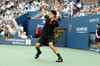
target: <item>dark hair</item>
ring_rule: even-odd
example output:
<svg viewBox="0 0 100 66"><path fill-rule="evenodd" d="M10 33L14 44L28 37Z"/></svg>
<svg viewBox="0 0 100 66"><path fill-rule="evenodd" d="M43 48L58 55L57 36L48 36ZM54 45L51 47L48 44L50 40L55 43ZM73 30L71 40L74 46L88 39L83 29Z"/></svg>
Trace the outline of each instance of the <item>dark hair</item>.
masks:
<svg viewBox="0 0 100 66"><path fill-rule="evenodd" d="M56 18L56 14L57 14L55 10L51 10L51 12L54 16L55 15Z"/></svg>

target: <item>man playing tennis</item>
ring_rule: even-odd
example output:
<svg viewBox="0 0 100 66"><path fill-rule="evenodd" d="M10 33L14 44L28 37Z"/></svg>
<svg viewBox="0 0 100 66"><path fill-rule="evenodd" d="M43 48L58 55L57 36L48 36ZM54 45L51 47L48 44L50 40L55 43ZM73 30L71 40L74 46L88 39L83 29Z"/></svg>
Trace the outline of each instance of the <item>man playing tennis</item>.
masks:
<svg viewBox="0 0 100 66"><path fill-rule="evenodd" d="M43 28L41 36L37 42L35 46L35 47L37 51L36 56L35 54L35 59L39 58L39 55L42 53L40 49L40 45L44 44L45 42L49 42L48 43L50 47L58 57L59 58L55 61L58 62L63 62L63 60L60 54L56 48L54 46L55 39L54 38L54 30L58 25L58 23L56 17L56 11L55 10L51 10L49 16L45 14L45 10L43 5L42 7L42 11L44 18L45 16L46 22Z"/></svg>

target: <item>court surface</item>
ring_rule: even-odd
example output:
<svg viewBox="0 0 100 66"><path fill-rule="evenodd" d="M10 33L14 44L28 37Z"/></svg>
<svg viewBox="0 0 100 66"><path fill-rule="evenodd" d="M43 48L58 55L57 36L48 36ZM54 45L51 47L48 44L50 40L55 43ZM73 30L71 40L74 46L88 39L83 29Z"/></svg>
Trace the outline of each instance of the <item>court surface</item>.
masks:
<svg viewBox="0 0 100 66"><path fill-rule="evenodd" d="M61 48L57 47L57 48L62 56L64 60L65 61L61 63L57 63L55 62L57 59L57 57L49 47L41 47L42 53L40 57L38 58L40 59L34 59L34 56L36 53L35 47L31 46L21 46L5 45L0 45L0 66L100 66L100 55L99 53L87 50L74 49L70 48Z"/></svg>

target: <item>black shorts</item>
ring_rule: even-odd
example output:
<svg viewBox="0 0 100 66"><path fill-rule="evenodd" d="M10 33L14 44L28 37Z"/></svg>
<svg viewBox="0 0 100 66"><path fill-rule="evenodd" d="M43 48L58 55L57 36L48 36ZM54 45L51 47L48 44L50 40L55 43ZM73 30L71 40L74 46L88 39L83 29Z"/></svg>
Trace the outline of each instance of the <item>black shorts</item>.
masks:
<svg viewBox="0 0 100 66"><path fill-rule="evenodd" d="M51 42L55 43L55 39L53 35L49 36L41 36L38 41L41 45L43 45L47 44Z"/></svg>
<svg viewBox="0 0 100 66"><path fill-rule="evenodd" d="M95 39L96 42L100 42L100 38L96 38L98 39Z"/></svg>

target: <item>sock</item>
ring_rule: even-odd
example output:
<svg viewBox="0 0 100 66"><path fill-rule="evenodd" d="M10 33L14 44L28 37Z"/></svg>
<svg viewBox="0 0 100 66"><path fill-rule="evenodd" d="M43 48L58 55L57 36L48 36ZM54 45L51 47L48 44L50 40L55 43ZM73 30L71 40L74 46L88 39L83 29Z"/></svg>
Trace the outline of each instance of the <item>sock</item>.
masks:
<svg viewBox="0 0 100 66"><path fill-rule="evenodd" d="M38 50L36 51L39 53L42 51Z"/></svg>
<svg viewBox="0 0 100 66"><path fill-rule="evenodd" d="M57 54L58 58L62 58L60 54L59 53Z"/></svg>

